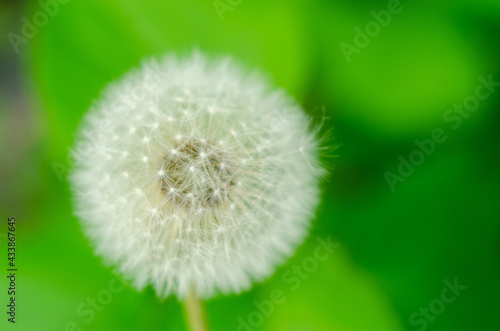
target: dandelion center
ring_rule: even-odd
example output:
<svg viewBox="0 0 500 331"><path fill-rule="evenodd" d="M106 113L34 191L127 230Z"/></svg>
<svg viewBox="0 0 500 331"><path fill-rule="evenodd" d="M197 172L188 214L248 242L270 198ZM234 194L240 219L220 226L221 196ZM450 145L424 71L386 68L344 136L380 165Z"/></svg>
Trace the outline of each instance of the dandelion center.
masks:
<svg viewBox="0 0 500 331"><path fill-rule="evenodd" d="M236 167L229 156L225 151L203 139L192 139L178 142L173 149L167 151L162 161L160 172L162 173L161 180L161 190L170 202L179 207L196 209L221 207L230 205L230 196L235 184Z"/></svg>

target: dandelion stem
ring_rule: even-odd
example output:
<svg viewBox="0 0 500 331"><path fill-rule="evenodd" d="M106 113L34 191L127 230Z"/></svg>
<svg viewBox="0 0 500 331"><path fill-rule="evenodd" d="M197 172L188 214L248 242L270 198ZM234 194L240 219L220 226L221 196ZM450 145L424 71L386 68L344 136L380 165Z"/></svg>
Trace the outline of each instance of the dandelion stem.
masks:
<svg viewBox="0 0 500 331"><path fill-rule="evenodd" d="M184 307L186 319L188 324L191 331L209 331L207 321L204 310L203 304L196 294L192 288L189 294L184 303Z"/></svg>

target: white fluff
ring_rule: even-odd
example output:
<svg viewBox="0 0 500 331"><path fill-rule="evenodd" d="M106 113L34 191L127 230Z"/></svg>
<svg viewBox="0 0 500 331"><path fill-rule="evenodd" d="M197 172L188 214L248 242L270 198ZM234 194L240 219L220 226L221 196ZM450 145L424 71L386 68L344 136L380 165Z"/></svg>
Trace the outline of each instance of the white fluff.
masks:
<svg viewBox="0 0 500 331"><path fill-rule="evenodd" d="M318 179L322 173L317 160L318 145L313 134L308 131L309 119L291 97L280 91L270 92L261 77L245 75L227 58L212 62L205 60L201 54L196 54L182 61L170 55L159 62L149 61L108 87L92 109L87 114L80 128L73 155L75 166L70 178L74 195L76 214L80 217L85 232L92 241L98 255L124 275L139 291L151 283L160 298L173 294L183 299L191 288L202 298L208 298L220 293L237 293L250 287L252 283L270 276L304 239L319 198Z"/></svg>

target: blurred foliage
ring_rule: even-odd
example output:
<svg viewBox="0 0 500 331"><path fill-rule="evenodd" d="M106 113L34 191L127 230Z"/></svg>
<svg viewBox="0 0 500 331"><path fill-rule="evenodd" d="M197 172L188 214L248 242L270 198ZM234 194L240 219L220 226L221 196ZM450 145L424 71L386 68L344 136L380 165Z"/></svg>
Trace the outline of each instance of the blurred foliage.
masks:
<svg viewBox="0 0 500 331"><path fill-rule="evenodd" d="M412 314L441 296L445 280L456 279L469 288L428 325L429 330L497 330L500 263L499 152L498 109L500 99L496 91L455 131L442 119L445 112L474 93L480 76L500 81L498 34L500 30L500 6L498 1L402 1L402 10L348 63L339 44L354 44L356 26L362 29L374 18L370 11L387 10L388 1L244 1L223 14L222 21L211 1L164 1L102 0L98 1L73 1L60 5L56 14L20 49L21 73L32 96L27 103L37 111L21 113L7 92L0 95L0 131L6 154L1 173L10 187L2 185L0 211L19 218L20 311L17 330L62 330L73 320L84 330L185 330L181 306L174 297L160 302L150 288L139 294L127 286L88 323L77 309L106 288L115 275L95 257L72 212L69 189L64 179L71 162L67 157L78 122L105 85L140 63L143 58L169 53L187 54L198 49L213 56L230 54L250 70L261 70L279 87L287 89L319 123L324 115L323 129L333 131L339 157L330 160L334 170L323 185L324 193L309 239L271 279L242 294L215 298L206 304L213 330L237 330L239 318L247 319L256 310L255 303L269 299L276 288L287 298L255 330L313 331L420 330L408 320ZM442 128L449 137L392 193L384 176L387 171L398 173L399 156L406 158L416 149L415 139L428 139L435 128ZM331 237L341 245L293 290L282 278L313 255L318 239ZM1 31L21 33L23 16L31 19L42 7L34 0L19 13L19 23L5 24L12 8L0 5ZM2 41L2 55L9 45Z"/></svg>

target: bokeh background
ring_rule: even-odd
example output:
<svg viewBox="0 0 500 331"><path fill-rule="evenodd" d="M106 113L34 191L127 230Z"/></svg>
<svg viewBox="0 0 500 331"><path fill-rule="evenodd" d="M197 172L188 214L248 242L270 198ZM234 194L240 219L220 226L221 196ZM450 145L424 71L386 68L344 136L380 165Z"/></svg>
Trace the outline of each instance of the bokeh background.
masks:
<svg viewBox="0 0 500 331"><path fill-rule="evenodd" d="M245 330L241 322L254 318L251 330L300 331L499 330L500 290L499 121L500 89L497 85L471 112L452 113L453 106L471 102L482 77L500 82L500 2L496 0L417 1L401 0L397 13L377 31L371 11L389 10L389 1L267 1L235 0L211 1L58 0L24 1L14 0L0 2L0 108L1 162L0 166L1 256L6 256L7 216L17 217L18 308L17 323L11 326L2 307L1 330L186 330L181 305L174 297L160 302L149 288L141 294L126 286L109 298L107 294L116 275L95 256L72 213L66 174L72 163L68 155L79 120L105 85L140 63L142 58L171 52L188 55L194 48L214 56L228 53L248 68L265 71L276 86L287 89L332 139L326 139L325 146L337 144L336 157L325 158L332 172L323 185L323 198L309 238L273 277L241 295L223 296L206 302L212 330ZM417 166L391 187L387 180L387 171L399 176L400 162L419 148L414 140L426 140L440 127L448 137ZM320 238L329 238L340 245L325 261L321 261L294 286L282 280L284 275L311 258ZM281 290L287 298L259 322L254 301L268 300L275 289ZM362 30L372 27L369 43L346 58L341 45L356 46L357 27ZM453 302L444 302L442 296L447 281L465 286ZM0 305L7 304L6 258L1 258ZM106 302L90 309L92 297Z"/></svg>

